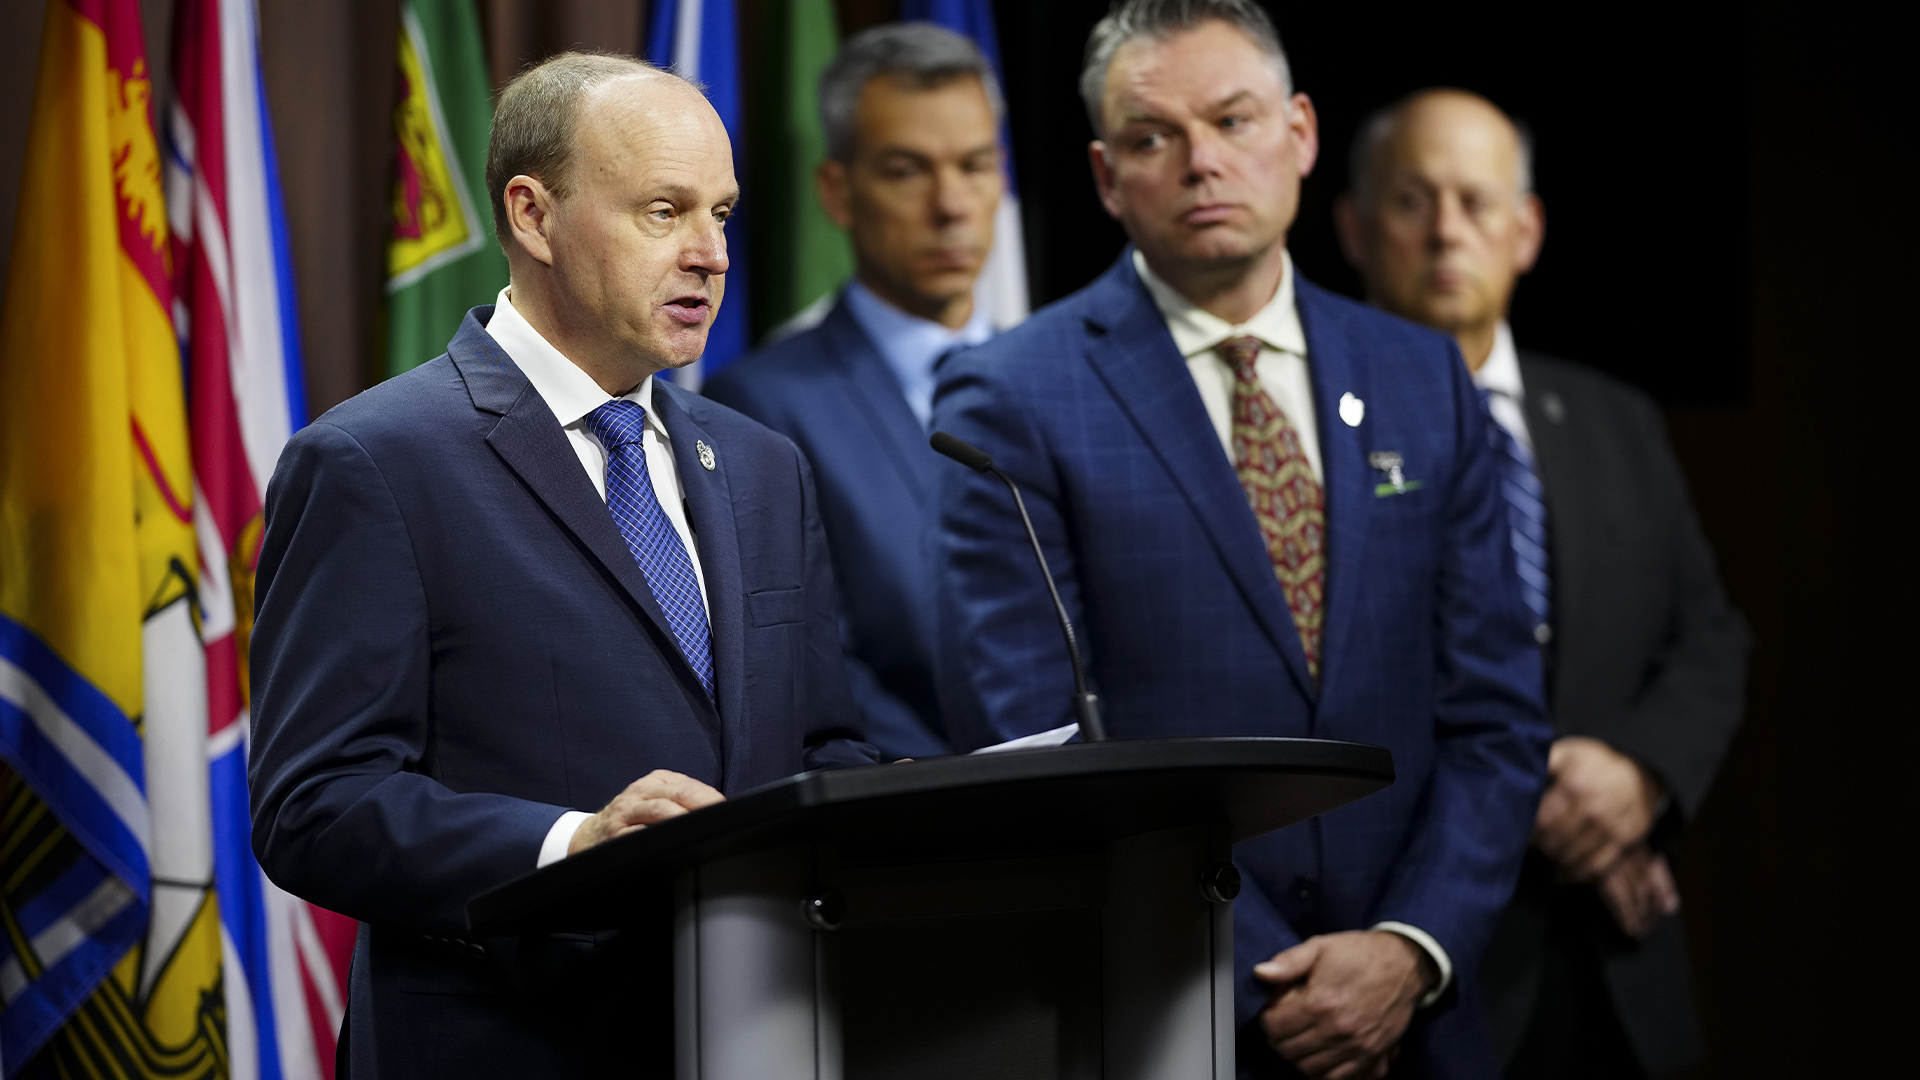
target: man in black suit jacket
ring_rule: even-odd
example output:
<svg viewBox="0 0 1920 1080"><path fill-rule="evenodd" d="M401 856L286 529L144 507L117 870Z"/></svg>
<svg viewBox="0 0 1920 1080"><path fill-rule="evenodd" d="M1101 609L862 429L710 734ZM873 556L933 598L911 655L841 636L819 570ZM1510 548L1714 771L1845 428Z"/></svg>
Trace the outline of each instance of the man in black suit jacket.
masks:
<svg viewBox="0 0 1920 1080"><path fill-rule="evenodd" d="M832 580L807 464L791 443L740 415L653 377L701 355L729 266L722 226L737 197L727 133L698 89L629 58L565 54L521 75L501 95L486 170L512 281L493 307L474 308L443 356L334 408L289 442L269 486L253 648L253 847L267 875L289 892L360 919L340 1058L353 1077L586 1077L671 1074L671 1003L633 960L651 936L560 935L474 940L464 910L472 895L606 840L813 766L867 762L839 658Z"/></svg>
<svg viewBox="0 0 1920 1080"><path fill-rule="evenodd" d="M1655 406L1645 395L1588 368L1516 350L1505 319L1515 282L1533 264L1545 232L1542 205L1531 189L1530 148L1519 129L1490 102L1462 91L1419 92L1376 114L1355 142L1351 191L1335 208L1343 244L1377 306L1454 334L1489 406L1489 438L1505 458L1516 562L1537 615L1557 736L1527 867L1484 963L1489 1024L1511 1077L1667 1076L1697 1061L1703 1051L1692 1004L1670 860L1673 837L1698 811L1741 713L1749 635L1724 596Z"/></svg>

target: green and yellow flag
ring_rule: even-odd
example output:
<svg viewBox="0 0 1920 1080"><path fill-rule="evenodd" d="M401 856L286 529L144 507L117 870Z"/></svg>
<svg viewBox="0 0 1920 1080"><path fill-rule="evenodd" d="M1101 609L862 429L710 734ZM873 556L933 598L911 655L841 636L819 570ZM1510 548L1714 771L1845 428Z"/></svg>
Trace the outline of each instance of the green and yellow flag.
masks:
<svg viewBox="0 0 1920 1080"><path fill-rule="evenodd" d="M817 79L837 53L839 37L833 0L761 0L755 23L754 55L749 66L747 164L743 200L752 209L752 336L756 341L806 311L816 322L840 285L853 275L853 257L847 238L825 215L817 199L813 177L827 150L818 112Z"/></svg>
<svg viewBox="0 0 1920 1080"><path fill-rule="evenodd" d="M507 263L494 238L484 167L492 114L490 85L477 15L472 0L404 0L398 52L400 99L394 114L396 142L391 231L388 246L388 299L387 374L399 374L442 353L468 308L489 303L507 282Z"/></svg>

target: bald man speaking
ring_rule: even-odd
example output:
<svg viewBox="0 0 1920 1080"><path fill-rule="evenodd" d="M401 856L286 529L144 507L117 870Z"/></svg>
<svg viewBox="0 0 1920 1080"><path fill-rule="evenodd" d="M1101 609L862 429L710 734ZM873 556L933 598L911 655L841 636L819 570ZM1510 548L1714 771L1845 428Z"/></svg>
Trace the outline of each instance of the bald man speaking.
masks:
<svg viewBox="0 0 1920 1080"><path fill-rule="evenodd" d="M253 650L253 848L269 876L287 891L360 920L340 1062L353 1078L665 1076L673 1067L670 1002L634 962L635 940L595 934L473 939L463 909L474 894L604 841L810 767L867 762L840 656L831 573L807 465L792 444L755 423L654 376L700 357L729 267L724 226L738 195L727 131L696 87L627 57L565 53L515 78L498 102L486 166L497 238L508 254L511 284L492 306L473 308L443 355L332 410L290 441L269 488Z"/></svg>
<svg viewBox="0 0 1920 1080"><path fill-rule="evenodd" d="M1556 741L1521 883L1489 950L1483 974L1490 1025L1511 1077L1631 1077L1672 1074L1695 1062L1702 1052L1688 985L1669 850L1679 828L1696 814L1741 714L1748 636L1723 594L1655 407L1643 394L1586 368L1517 349L1506 319L1517 279L1531 268L1544 240L1544 210L1532 186L1529 142L1503 112L1475 94L1430 89L1388 107L1366 124L1353 154L1353 190L1336 205L1342 241L1377 307L1453 334L1489 408L1488 436L1502 470L1516 566L1543 651Z"/></svg>

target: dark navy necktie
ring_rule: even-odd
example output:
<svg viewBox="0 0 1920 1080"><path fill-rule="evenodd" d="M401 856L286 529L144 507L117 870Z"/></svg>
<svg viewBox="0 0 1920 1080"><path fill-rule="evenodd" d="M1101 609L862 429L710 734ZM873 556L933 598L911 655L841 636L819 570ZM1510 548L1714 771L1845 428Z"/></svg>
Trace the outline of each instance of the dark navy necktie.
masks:
<svg viewBox="0 0 1920 1080"><path fill-rule="evenodd" d="M1535 618L1535 638L1544 644L1548 637L1550 582L1547 542L1547 524L1542 487L1535 470L1533 456L1519 440L1491 415L1489 390L1481 389L1480 394L1486 419L1489 442L1495 452L1510 529L1510 538L1521 582L1523 599Z"/></svg>
<svg viewBox="0 0 1920 1080"><path fill-rule="evenodd" d="M715 693L710 628L697 577L686 546L659 503L649 475L642 441L646 409L631 400L615 399L597 408L587 418L588 427L607 451L606 494L608 508L640 568L683 653L711 699Z"/></svg>

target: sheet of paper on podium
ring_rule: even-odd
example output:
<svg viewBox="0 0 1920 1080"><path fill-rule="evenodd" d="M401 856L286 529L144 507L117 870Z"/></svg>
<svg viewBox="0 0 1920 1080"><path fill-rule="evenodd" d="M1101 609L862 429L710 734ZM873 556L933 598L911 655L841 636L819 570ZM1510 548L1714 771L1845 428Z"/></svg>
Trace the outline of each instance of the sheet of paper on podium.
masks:
<svg viewBox="0 0 1920 1080"><path fill-rule="evenodd" d="M980 748L970 753L980 754L1011 750L1030 749L1062 745L1078 734L1078 723L1071 723L1060 727Z"/></svg>

